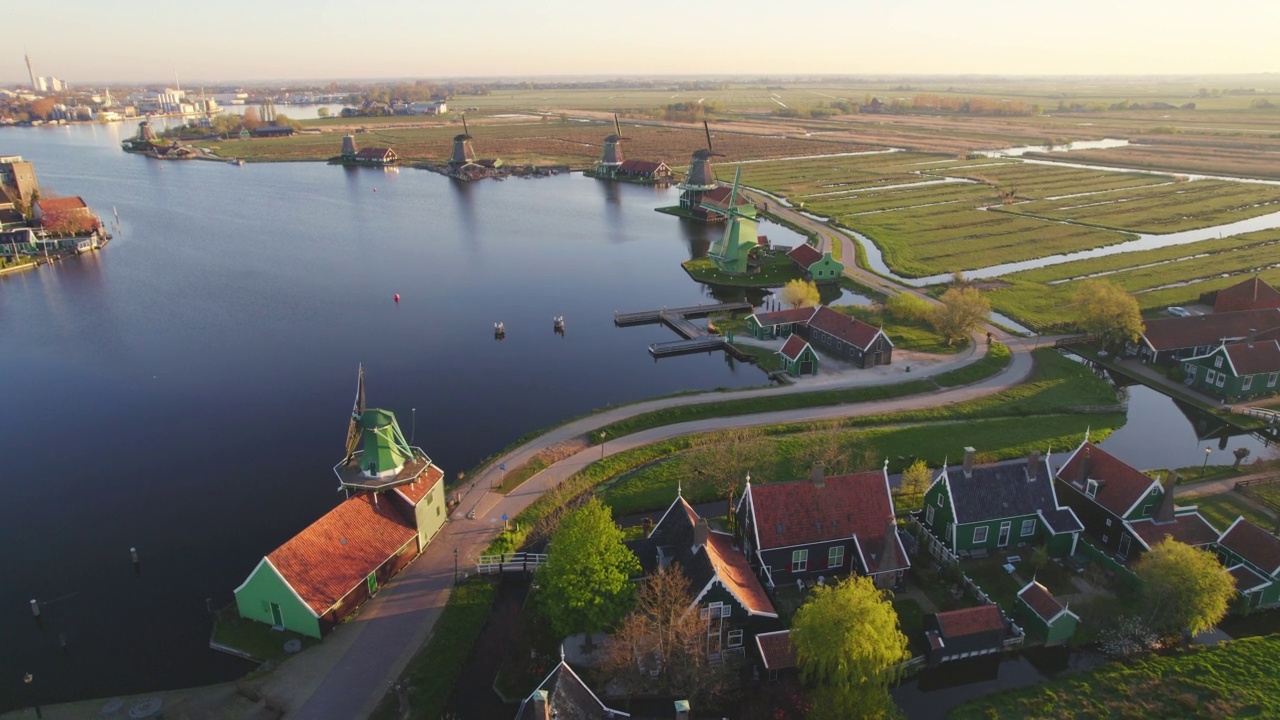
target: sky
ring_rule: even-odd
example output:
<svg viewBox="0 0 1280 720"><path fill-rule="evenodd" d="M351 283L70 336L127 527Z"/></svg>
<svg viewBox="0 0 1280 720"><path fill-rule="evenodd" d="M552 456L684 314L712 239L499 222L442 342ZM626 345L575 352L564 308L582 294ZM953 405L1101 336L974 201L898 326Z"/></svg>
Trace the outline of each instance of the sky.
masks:
<svg viewBox="0 0 1280 720"><path fill-rule="evenodd" d="M7 39L0 47L0 84L28 83L22 51L30 52L37 73L84 85L105 82L165 82L177 75L185 83L282 79L518 77L544 76L988 74L1005 75L1234 74L1280 72L1280 0L1107 0L835 0L702 0L644 0L630 3L577 0L369 0L365 2L322 0L261 0L257 3L195 4L131 0L48 0L8 4L3 13Z"/></svg>

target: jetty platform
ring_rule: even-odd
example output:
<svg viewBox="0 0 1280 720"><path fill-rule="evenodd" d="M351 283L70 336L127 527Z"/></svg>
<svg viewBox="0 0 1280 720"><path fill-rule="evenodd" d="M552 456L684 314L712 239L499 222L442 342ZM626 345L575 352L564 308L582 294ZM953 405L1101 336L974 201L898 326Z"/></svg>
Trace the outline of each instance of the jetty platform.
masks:
<svg viewBox="0 0 1280 720"><path fill-rule="evenodd" d="M745 355L737 350L722 337L714 334L690 321L690 317L703 317L722 312L750 311L752 307L748 302L741 301L706 305L700 305L625 313L615 313L615 325L620 327L659 323L665 324L685 339L649 345L649 353L656 358L691 353L725 350L739 359L746 359Z"/></svg>

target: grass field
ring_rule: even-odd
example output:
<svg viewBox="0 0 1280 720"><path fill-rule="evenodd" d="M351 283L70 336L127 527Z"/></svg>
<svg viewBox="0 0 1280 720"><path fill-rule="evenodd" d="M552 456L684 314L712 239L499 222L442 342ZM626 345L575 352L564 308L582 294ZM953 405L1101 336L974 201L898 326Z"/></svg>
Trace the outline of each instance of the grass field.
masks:
<svg viewBox="0 0 1280 720"><path fill-rule="evenodd" d="M1007 212L1145 233L1167 233L1211 226L1280 211L1280 187L1213 180L1198 181L1130 188L1061 199L1022 203L1001 208Z"/></svg>
<svg viewBox="0 0 1280 720"><path fill-rule="evenodd" d="M1280 716L1280 634L1232 641L1210 648L1195 647L1168 655L1154 655L1112 664L1040 685L979 698L951 711L952 720L998 719L1139 718L1272 718Z"/></svg>
<svg viewBox="0 0 1280 720"><path fill-rule="evenodd" d="M1196 506L1202 516L1219 532L1225 531L1238 517L1242 516L1259 526L1268 529L1274 528L1277 524L1275 519L1251 505L1242 497L1233 491L1217 494L1178 498L1178 506Z"/></svg>

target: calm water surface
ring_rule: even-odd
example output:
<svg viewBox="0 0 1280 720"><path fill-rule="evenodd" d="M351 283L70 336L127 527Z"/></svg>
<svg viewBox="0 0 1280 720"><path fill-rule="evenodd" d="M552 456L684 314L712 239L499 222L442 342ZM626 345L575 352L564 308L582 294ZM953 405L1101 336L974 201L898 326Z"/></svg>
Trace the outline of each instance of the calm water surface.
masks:
<svg viewBox="0 0 1280 720"><path fill-rule="evenodd" d="M248 666L207 649L206 597L223 604L259 559L338 502L331 466L339 460L358 362L365 365L370 404L396 411L403 428L452 476L525 433L602 406L685 390L763 385L764 375L751 366L730 367L719 353L652 361L646 345L677 337L659 326L614 328L612 312L714 301L677 264L704 252L717 230L652 212L676 200L675 190L604 184L578 176L461 185L425 171L346 170L321 164L229 165L207 162L158 162L120 152L118 140L133 128L117 125L5 130L0 136L0 154L21 154L33 162L45 191L81 195L107 220L117 206L124 233L100 254L0 278L0 379L7 411L0 425L1 482L8 498L0 509L0 631L0 679L35 673L34 696L45 702L204 683L236 677ZM25 702L21 683L0 682L0 711ZM45 627L37 629L28 607L31 597L42 600ZM141 553L141 576L135 576L127 552L134 545ZM767 230L777 242L797 242L786 229ZM567 334L552 333L554 315L566 316ZM493 340L494 321L506 323L506 341ZM67 636L69 654L59 652L58 635Z"/></svg>

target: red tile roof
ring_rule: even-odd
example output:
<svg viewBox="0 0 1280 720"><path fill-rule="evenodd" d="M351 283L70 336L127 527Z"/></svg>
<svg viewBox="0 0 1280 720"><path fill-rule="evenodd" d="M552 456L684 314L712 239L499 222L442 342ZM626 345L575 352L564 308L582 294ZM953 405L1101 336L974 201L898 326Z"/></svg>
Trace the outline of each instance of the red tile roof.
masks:
<svg viewBox="0 0 1280 720"><path fill-rule="evenodd" d="M887 530L895 512L883 471L870 471L857 474L825 477L821 489L808 480L750 486L751 508L756 522L760 550L846 539L855 535L869 571L874 573L908 567L904 552L899 545L898 564L894 567L879 567L872 553L880 554L885 544Z"/></svg>
<svg viewBox="0 0 1280 720"><path fill-rule="evenodd" d="M1166 535L1173 537L1173 539L1188 545L1198 546L1216 542L1220 533L1195 511L1176 515L1172 522L1158 523L1151 519L1146 519L1129 523L1133 530L1149 548L1163 540Z"/></svg>
<svg viewBox="0 0 1280 720"><path fill-rule="evenodd" d="M1240 517L1223 535L1219 540L1220 544L1264 571L1269 577L1275 577L1280 568L1280 539L1245 519Z"/></svg>
<svg viewBox="0 0 1280 720"><path fill-rule="evenodd" d="M1246 338L1251 327L1260 333L1280 326L1280 310L1271 309L1218 313L1187 317L1172 317L1146 320L1143 337L1150 346L1157 351L1219 345L1224 338L1229 340Z"/></svg>
<svg viewBox="0 0 1280 720"><path fill-rule="evenodd" d="M823 254L812 246L806 243L802 243L786 254L798 264L806 269L818 261L822 260Z"/></svg>
<svg viewBox="0 0 1280 720"><path fill-rule="evenodd" d="M356 157L362 159L375 159L382 160L394 155L394 152L389 148L371 148L363 148L356 153Z"/></svg>
<svg viewBox="0 0 1280 720"><path fill-rule="evenodd" d="M731 536L718 532L710 532L705 549L719 580L730 592L751 614L768 614L776 617L777 613L770 600L751 568L747 558L733 547L733 540Z"/></svg>
<svg viewBox="0 0 1280 720"><path fill-rule="evenodd" d="M823 331L862 349L867 349L881 332L879 329L855 318L850 317L821 305L809 321L809 328Z"/></svg>
<svg viewBox="0 0 1280 720"><path fill-rule="evenodd" d="M1098 489L1093 501L1119 517L1123 517L1136 502L1150 492L1151 487L1160 483L1091 443L1085 442L1058 472L1058 477L1083 493L1088 489L1086 479L1098 480ZM1087 479L1081 468L1087 463Z"/></svg>
<svg viewBox="0 0 1280 720"><path fill-rule="evenodd" d="M83 199L78 197L52 198L41 198L37 202L41 212L47 213L71 211L81 209L87 209L87 206Z"/></svg>
<svg viewBox="0 0 1280 720"><path fill-rule="evenodd" d="M792 334L788 339L781 350L779 352L785 357L793 362L799 359L800 356L809 345L805 340L798 335Z"/></svg>
<svg viewBox="0 0 1280 720"><path fill-rule="evenodd" d="M1000 631L1005 629L1005 622L999 607L994 604L988 604L971 608L937 613L938 624L944 638L951 639L963 636L982 633Z"/></svg>
<svg viewBox="0 0 1280 720"><path fill-rule="evenodd" d="M705 192L702 196L701 202L710 205L721 208L727 208L730 194L733 192L731 187L720 186Z"/></svg>
<svg viewBox="0 0 1280 720"><path fill-rule="evenodd" d="M385 499L375 505L373 493L361 493L346 500L268 555L269 561L310 608L318 615L323 615L383 563L416 537L416 532Z"/></svg>
<svg viewBox="0 0 1280 720"><path fill-rule="evenodd" d="M1231 311L1270 308L1280 308L1280 292L1256 275L1254 277L1219 291L1214 302L1214 313Z"/></svg>
<svg viewBox="0 0 1280 720"><path fill-rule="evenodd" d="M756 642L766 670L778 670L797 667L794 649L790 640L790 630L756 634Z"/></svg>
<svg viewBox="0 0 1280 720"><path fill-rule="evenodd" d="M623 172L650 174L655 173L667 165L663 162L659 162L640 160L625 160L618 166L618 171Z"/></svg>
<svg viewBox="0 0 1280 720"><path fill-rule="evenodd" d="M1034 581L1019 591L1018 596L1042 619L1047 623L1052 620L1066 608L1048 591L1046 587Z"/></svg>
<svg viewBox="0 0 1280 720"><path fill-rule="evenodd" d="M757 323L763 327L794 323L801 323L806 322L813 316L815 309L811 307L804 307L772 312L754 314Z"/></svg>
<svg viewBox="0 0 1280 720"><path fill-rule="evenodd" d="M1268 341L1249 343L1241 342L1225 345L1224 349L1237 376L1250 375L1280 371L1280 342L1273 340Z"/></svg>
<svg viewBox="0 0 1280 720"><path fill-rule="evenodd" d="M396 487L395 490L413 505L422 500L443 477L443 471L433 464L414 482Z"/></svg>
<svg viewBox="0 0 1280 720"><path fill-rule="evenodd" d="M1263 586L1270 584L1270 582L1267 578L1260 575L1246 565L1241 564L1234 567L1227 571L1235 582L1235 587L1238 592L1245 592Z"/></svg>

